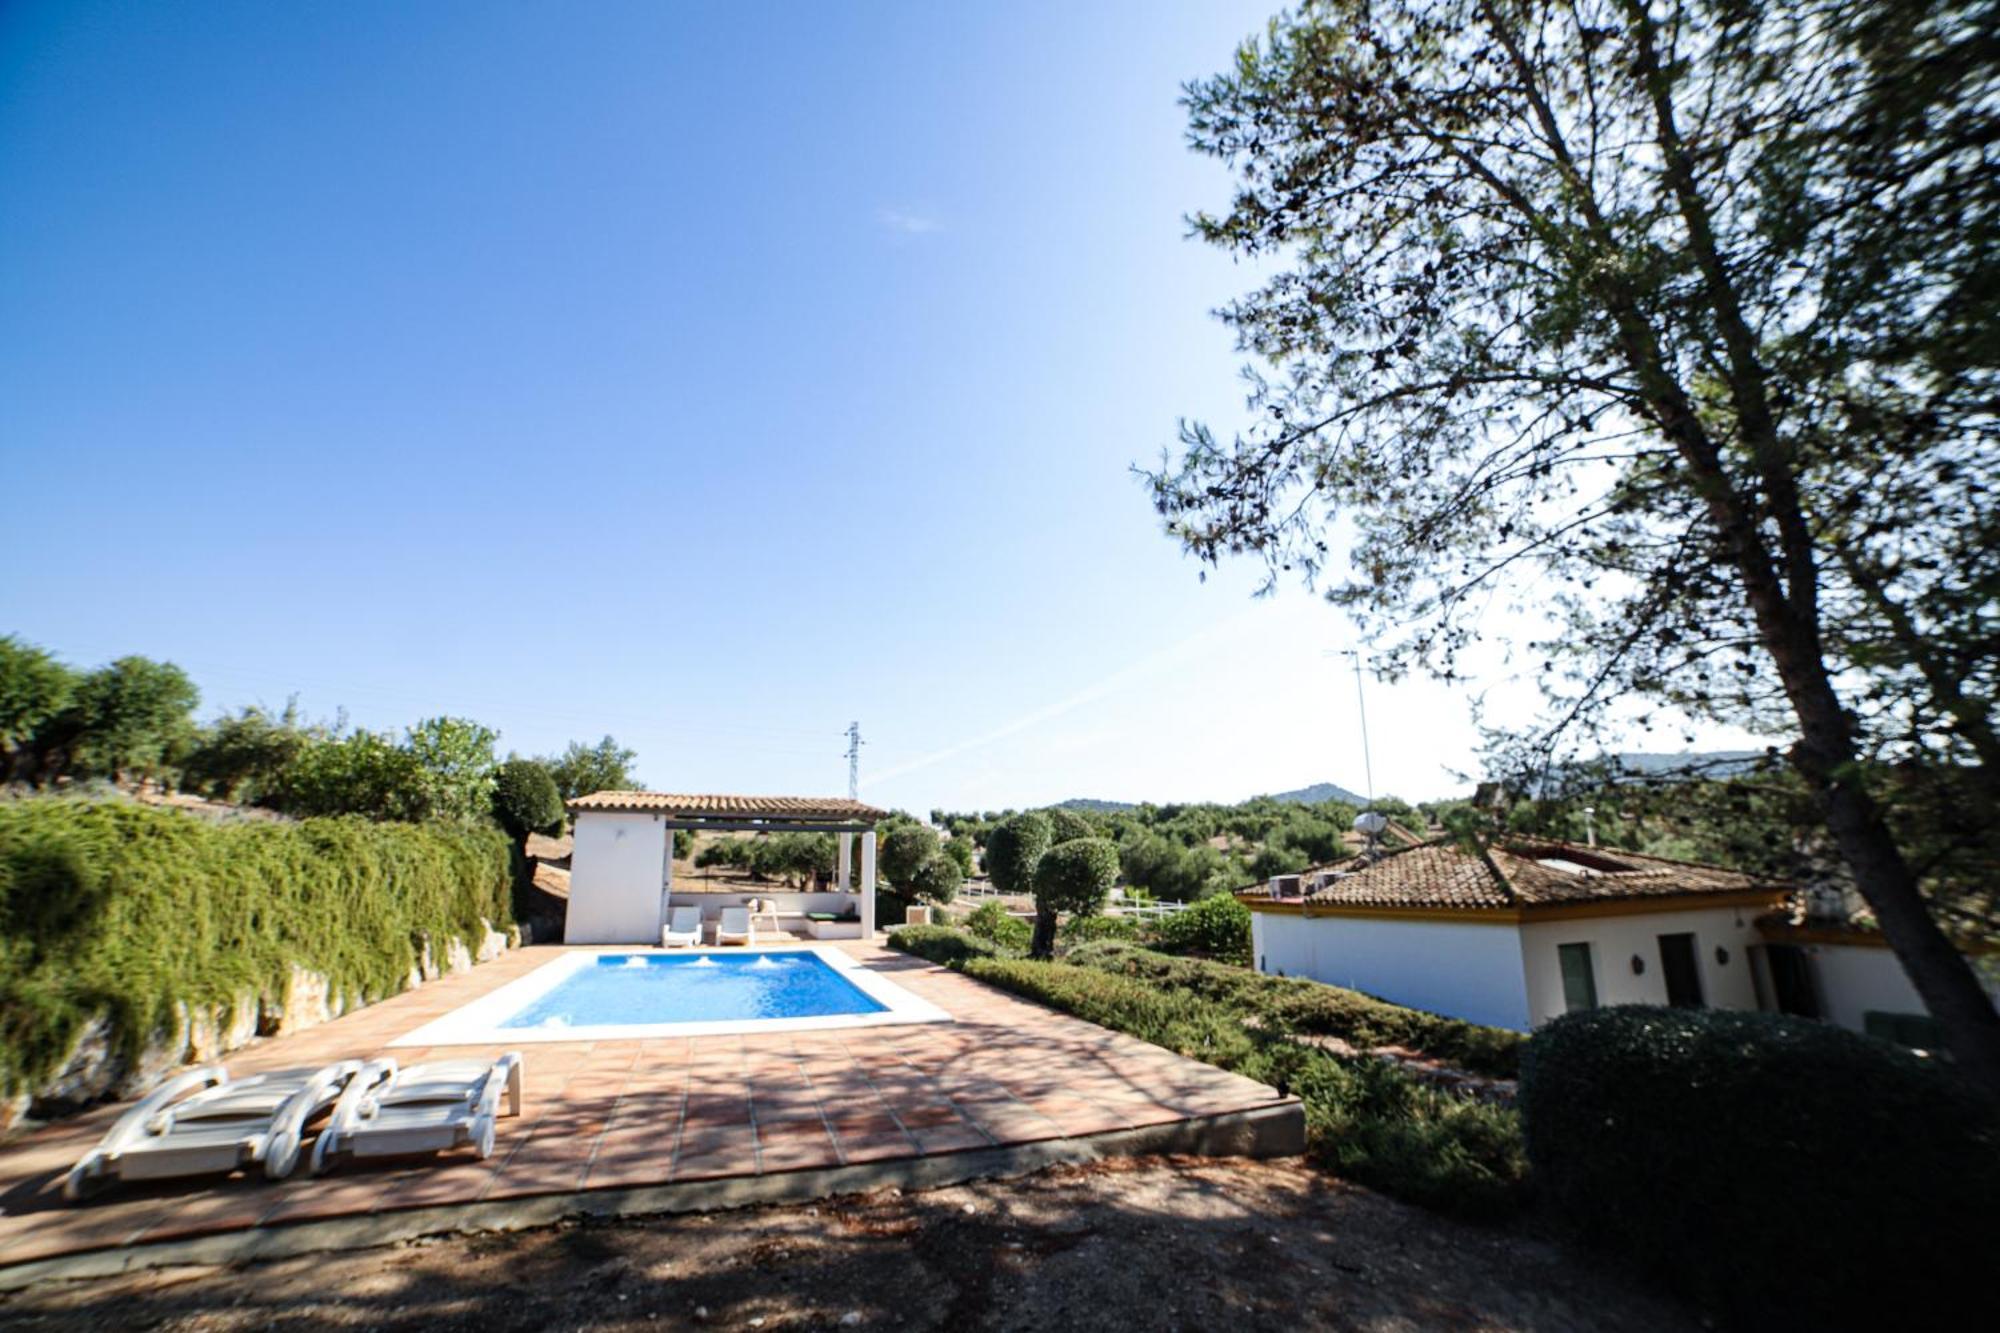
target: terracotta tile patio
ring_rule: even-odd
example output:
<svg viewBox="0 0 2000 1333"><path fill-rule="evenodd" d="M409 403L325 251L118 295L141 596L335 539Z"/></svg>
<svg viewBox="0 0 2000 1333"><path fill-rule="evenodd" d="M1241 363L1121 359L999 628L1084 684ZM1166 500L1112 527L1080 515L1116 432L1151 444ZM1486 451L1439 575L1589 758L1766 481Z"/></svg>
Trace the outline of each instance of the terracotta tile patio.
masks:
<svg viewBox="0 0 2000 1333"><path fill-rule="evenodd" d="M810 1032L524 1045L524 1114L502 1120L495 1154L482 1162L464 1154L273 1181L257 1176L118 1186L79 1206L59 1196L63 1175L123 1110L116 1104L33 1133L0 1151L0 1267L56 1256L317 1220L528 1197L807 1171L1060 1140L1266 1110L1289 1103L1268 1087L1032 1004L914 958L859 943L842 946L861 963L953 1014L954 1022ZM225 1060L236 1075L382 1053L388 1042L559 956L560 947L528 948L299 1034L255 1043ZM438 1055L499 1054L499 1047L439 1047ZM406 1065L432 1054L419 1048L393 1052Z"/></svg>

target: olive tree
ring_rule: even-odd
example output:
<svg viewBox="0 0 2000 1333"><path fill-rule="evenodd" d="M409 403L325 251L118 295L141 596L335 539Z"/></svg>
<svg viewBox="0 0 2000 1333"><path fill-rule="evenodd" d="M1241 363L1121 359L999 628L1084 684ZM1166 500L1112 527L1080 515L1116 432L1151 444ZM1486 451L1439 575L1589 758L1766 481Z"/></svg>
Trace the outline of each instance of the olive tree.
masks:
<svg viewBox="0 0 2000 1333"><path fill-rule="evenodd" d="M620 746L609 734L594 745L587 746L580 742L571 742L560 756L545 757L541 760L549 769L561 796L565 801L604 790L638 790L643 788L632 773L637 752Z"/></svg>
<svg viewBox="0 0 2000 1333"><path fill-rule="evenodd" d="M79 675L48 652L11 635L0 635L0 780L5 780L17 766L22 766L34 738L67 707L80 681Z"/></svg>
<svg viewBox="0 0 2000 1333"><path fill-rule="evenodd" d="M1036 917L1030 953L1034 958L1052 957L1060 913L1090 916L1100 911L1117 880L1119 868L1117 845L1104 838L1080 838L1054 845L1038 859L1033 876Z"/></svg>

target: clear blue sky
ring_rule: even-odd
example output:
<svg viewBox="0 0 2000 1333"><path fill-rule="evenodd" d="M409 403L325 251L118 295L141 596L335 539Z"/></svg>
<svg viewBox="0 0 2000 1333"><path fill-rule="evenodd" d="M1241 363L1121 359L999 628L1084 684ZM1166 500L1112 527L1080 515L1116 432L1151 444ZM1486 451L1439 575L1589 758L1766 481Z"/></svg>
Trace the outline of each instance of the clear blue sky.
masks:
<svg viewBox="0 0 2000 1333"><path fill-rule="evenodd" d="M1222 67L1267 3L1122 4L8 5L0 9L0 490L0 625L84 665L133 651L182 663L213 710L298 695L307 712L389 729L441 711L479 717L524 753L611 733L640 751L643 779L669 789L829 792L844 788L841 729L862 721L865 796L915 809L1036 803L1074 795L1228 799L1325 778L1360 786L1351 684L1321 652L1351 639L1344 621L1302 594L1251 603L1252 568L1208 580L1162 536L1128 465L1157 457L1183 414L1230 425L1243 410L1230 336L1208 313L1253 278L1184 236L1184 214L1225 198L1227 174L1185 149L1179 84ZM1470 757L1464 698L1410 685L1371 698L1378 786L1437 795Z"/></svg>

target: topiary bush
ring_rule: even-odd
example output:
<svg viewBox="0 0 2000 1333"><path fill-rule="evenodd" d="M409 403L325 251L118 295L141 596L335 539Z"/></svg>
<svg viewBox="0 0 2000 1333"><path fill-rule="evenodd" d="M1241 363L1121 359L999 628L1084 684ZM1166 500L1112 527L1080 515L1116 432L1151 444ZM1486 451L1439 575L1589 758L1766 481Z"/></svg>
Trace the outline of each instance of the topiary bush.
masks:
<svg viewBox="0 0 2000 1333"><path fill-rule="evenodd" d="M955 966L971 959L998 957L999 949L989 941L959 929L935 925L906 925L892 931L888 937L889 947L947 966Z"/></svg>
<svg viewBox="0 0 2000 1333"><path fill-rule="evenodd" d="M565 810L554 781L547 768L537 761L517 758L502 763L496 771L492 803L495 820L506 833L518 843L524 843L530 833L560 834L565 816Z"/></svg>
<svg viewBox="0 0 2000 1333"><path fill-rule="evenodd" d="M1025 812L1004 820L991 831L986 844L985 867L994 887L1004 894L1014 895L1032 893L1035 868L1052 843L1050 821L1039 812Z"/></svg>
<svg viewBox="0 0 2000 1333"><path fill-rule="evenodd" d="M1060 806L1047 808L1039 813L1049 821L1051 846L1074 840L1099 836L1099 831L1089 818L1075 810Z"/></svg>
<svg viewBox="0 0 2000 1333"><path fill-rule="evenodd" d="M907 895L915 893L915 880L925 865L941 854L941 844L936 832L925 824L905 823L892 828L882 840L878 862L880 873L890 884Z"/></svg>
<svg viewBox="0 0 2000 1333"><path fill-rule="evenodd" d="M1034 875L1034 893L1037 913L1031 949L1032 956L1047 958L1052 954L1059 914L1094 915L1100 912L1118 876L1117 846L1106 838L1079 838L1052 846L1038 861Z"/></svg>
<svg viewBox="0 0 2000 1333"><path fill-rule="evenodd" d="M1954 1326L1989 1303L1993 1202L2000 1197L2000 1115L1935 1060L1821 1023L1775 1015L1619 1006L1560 1017L1534 1035L1523 1061L1520 1102L1537 1189L1586 1242L1616 1254L1740 1328L1909 1328Z"/></svg>
<svg viewBox="0 0 2000 1333"><path fill-rule="evenodd" d="M963 875L956 861L939 852L922 864L910 879L909 888L920 899L939 906L948 905L956 898L963 880Z"/></svg>
<svg viewBox="0 0 2000 1333"><path fill-rule="evenodd" d="M1251 962L1252 943L1251 912L1231 894L1215 894L1201 900L1188 909L1162 920L1155 932L1156 946L1173 952L1196 954L1246 966Z"/></svg>
<svg viewBox="0 0 2000 1333"><path fill-rule="evenodd" d="M1028 923L1013 916L998 902L987 902L970 914L963 924L966 930L996 945L1002 952L1019 954L1027 952L1032 936L1032 930Z"/></svg>

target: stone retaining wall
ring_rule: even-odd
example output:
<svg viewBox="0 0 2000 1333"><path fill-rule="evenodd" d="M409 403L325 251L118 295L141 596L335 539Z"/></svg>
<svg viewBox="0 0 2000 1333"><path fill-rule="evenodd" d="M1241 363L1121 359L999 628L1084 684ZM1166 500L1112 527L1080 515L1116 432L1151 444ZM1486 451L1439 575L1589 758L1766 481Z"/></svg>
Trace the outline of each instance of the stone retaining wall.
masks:
<svg viewBox="0 0 2000 1333"><path fill-rule="evenodd" d="M126 1057L113 1047L111 1019L101 1013L85 1024L58 1071L35 1088L0 1101L0 1137L29 1120L48 1120L76 1114L103 1100L141 1097L183 1064L212 1062L260 1037L285 1035L311 1028L388 996L337 992L326 975L295 963L278 994L241 993L225 1005L176 1004L172 1031L155 1033L135 1059ZM446 941L442 958L436 957L427 938L402 990L500 957L514 941L482 919L483 934L476 950L455 936Z"/></svg>

